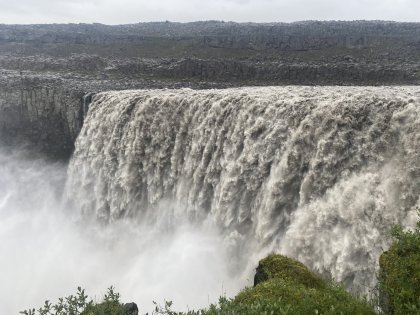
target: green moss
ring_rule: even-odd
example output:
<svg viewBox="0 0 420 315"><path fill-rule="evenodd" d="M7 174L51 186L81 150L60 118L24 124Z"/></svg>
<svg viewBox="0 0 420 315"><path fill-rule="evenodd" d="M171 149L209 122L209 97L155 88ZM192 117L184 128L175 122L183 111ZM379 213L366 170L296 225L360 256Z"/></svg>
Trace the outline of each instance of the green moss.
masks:
<svg viewBox="0 0 420 315"><path fill-rule="evenodd" d="M255 315L259 314L272 315L376 315L374 308L370 304L351 295L340 285L331 281L326 281L299 262L287 257L279 255L270 255L260 261L257 270L258 278L254 287L244 289L233 299L221 298L218 304L213 304L207 309L182 313L173 312L166 307L157 309L157 314L172 315Z"/></svg>
<svg viewBox="0 0 420 315"><path fill-rule="evenodd" d="M340 285L331 281L325 281L318 275L312 272L303 264L285 256L277 255L271 255L260 261L258 268L259 281L253 288L246 288L233 299L221 298L218 304L212 305L206 309L195 311L189 311L185 313L171 311L172 302L165 302L163 308L157 304L153 314L170 315L255 315L259 314L272 315L314 315L318 314L329 315L375 315L373 307L365 301L358 299L350 294ZM123 305L119 301L119 294L114 292L111 286L102 303L96 304L89 302L83 290L79 287L77 295L65 299L70 303L64 303L64 310L72 308L76 305L82 310L81 315L126 315ZM36 310L23 312L27 315L34 315ZM51 310L55 308L48 304L46 309ZM53 314L45 312L41 314Z"/></svg>
<svg viewBox="0 0 420 315"><path fill-rule="evenodd" d="M323 288L309 288L301 284L297 284L293 282L280 278L275 278L259 284L253 288L244 289L232 302L235 308L245 304L250 305L262 304L269 305L278 305L289 310L293 314L375 314L372 307L364 301L361 301L351 295L342 287L332 283L325 283Z"/></svg>
<svg viewBox="0 0 420 315"><path fill-rule="evenodd" d="M379 284L380 298L380 305L383 311L387 314L406 315L413 314L420 314L420 221L417 221L417 228L413 231L408 231L404 232L401 227L395 227L392 232L395 240L389 250L381 255L380 260Z"/></svg>
<svg viewBox="0 0 420 315"><path fill-rule="evenodd" d="M306 266L299 262L287 257L279 255L271 255L260 261L257 271L258 280L255 287L246 289L239 293L232 301L233 308L239 308L245 305L271 305L281 307L288 310L289 314L375 314L372 307L364 301L359 300L347 292L339 285L329 281L325 281L318 275L310 271Z"/></svg>
<svg viewBox="0 0 420 315"><path fill-rule="evenodd" d="M254 281L254 286L269 279L278 278L286 279L289 281L293 281L294 283L303 285L309 288L319 288L324 286L324 282L320 276L312 272L303 264L285 256L272 254L261 260L258 266Z"/></svg>

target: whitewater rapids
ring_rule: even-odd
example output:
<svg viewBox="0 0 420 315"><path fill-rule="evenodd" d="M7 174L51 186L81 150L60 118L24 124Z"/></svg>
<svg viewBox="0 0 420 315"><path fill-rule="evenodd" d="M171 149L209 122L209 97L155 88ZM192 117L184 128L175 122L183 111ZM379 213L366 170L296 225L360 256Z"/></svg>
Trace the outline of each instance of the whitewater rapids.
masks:
<svg viewBox="0 0 420 315"><path fill-rule="evenodd" d="M174 229L180 221L199 227L211 225L217 228L231 257L232 270L246 269L267 253L274 251L296 258L314 270L343 282L350 290L366 293L374 287L379 255L390 245L389 230L394 223L412 227L416 220L416 209L420 204L420 87L256 87L206 91L182 90L151 90L106 92L97 94L90 105L68 172L67 196L82 213L109 224L124 219L150 224L165 222L165 228Z"/></svg>

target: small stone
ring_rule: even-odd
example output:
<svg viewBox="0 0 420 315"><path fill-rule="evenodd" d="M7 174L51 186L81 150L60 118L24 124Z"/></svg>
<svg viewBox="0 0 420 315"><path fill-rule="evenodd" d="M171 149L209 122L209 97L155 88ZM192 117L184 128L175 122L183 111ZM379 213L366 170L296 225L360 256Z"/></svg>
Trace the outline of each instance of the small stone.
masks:
<svg viewBox="0 0 420 315"><path fill-rule="evenodd" d="M136 303L132 302L130 303L126 303L124 306L124 308L129 315L138 315L139 313L138 307Z"/></svg>

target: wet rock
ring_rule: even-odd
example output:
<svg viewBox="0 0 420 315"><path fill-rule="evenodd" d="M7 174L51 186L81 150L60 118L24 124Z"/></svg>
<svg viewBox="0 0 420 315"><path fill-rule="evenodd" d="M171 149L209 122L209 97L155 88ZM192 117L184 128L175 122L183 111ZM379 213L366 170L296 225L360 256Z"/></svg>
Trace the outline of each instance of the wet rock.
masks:
<svg viewBox="0 0 420 315"><path fill-rule="evenodd" d="M138 315L139 312L137 304L133 302L129 303L126 303L124 306L125 311L129 314L127 315Z"/></svg>

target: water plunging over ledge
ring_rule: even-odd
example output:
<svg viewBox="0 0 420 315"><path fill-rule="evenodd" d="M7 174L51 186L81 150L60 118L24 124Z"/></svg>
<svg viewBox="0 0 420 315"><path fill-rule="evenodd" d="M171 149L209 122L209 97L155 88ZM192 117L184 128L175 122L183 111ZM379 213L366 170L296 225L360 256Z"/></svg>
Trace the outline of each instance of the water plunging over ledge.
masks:
<svg viewBox="0 0 420 315"><path fill-rule="evenodd" d="M331 275L352 290L366 293L374 284L378 257L389 245L388 231L393 224L413 225L416 219L414 208L419 205L420 185L420 87L267 87L201 91L185 90L149 90L100 93L93 97L69 167L50 163L0 149L0 252L5 253L0 261L0 268L8 272L0 275L0 295L0 313L9 314L70 294L80 285L91 295L100 295L109 285L115 285L125 301L136 301L142 310L150 309L153 301L174 300L176 309L204 307L225 293L230 297L252 279L257 260L273 250L296 258L318 272Z"/></svg>
<svg viewBox="0 0 420 315"><path fill-rule="evenodd" d="M296 258L318 272L330 275L353 290L365 292L374 285L378 256L389 245L388 230L395 223L414 224L415 207L419 205L420 187L420 89L416 87L266 87L201 91L185 90L149 90L100 93L94 97L83 128L76 142L76 150L69 169L68 193L82 211L106 222L112 222L122 218L130 218L153 224L164 221L170 226L183 219L198 226L211 222L231 247L232 260L242 267L256 254L278 251Z"/></svg>

